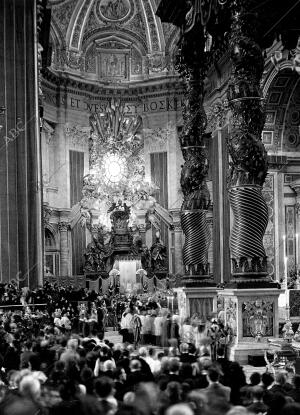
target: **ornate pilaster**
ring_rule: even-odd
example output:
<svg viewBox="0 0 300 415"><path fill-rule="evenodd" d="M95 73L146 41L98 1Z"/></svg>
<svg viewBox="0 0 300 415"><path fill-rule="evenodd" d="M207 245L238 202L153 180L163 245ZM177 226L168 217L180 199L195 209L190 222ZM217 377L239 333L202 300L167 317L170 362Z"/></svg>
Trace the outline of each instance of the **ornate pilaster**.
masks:
<svg viewBox="0 0 300 415"><path fill-rule="evenodd" d="M207 55L205 51L205 39L204 28L201 24L200 17L200 12L195 5L190 8L186 15L179 51L180 55L177 64L177 68L185 84L185 96L183 110L183 130L180 137L181 147L184 159L180 182L184 198L181 210L181 224L185 237L185 243L183 247L184 281L185 285L197 285L206 282L209 277L209 266L207 257L211 236L206 220L206 213L210 203L210 196L207 186L208 159L207 152L204 142L207 120L203 105L204 93L204 81L207 70Z"/></svg>
<svg viewBox="0 0 300 415"><path fill-rule="evenodd" d="M183 269L182 246L182 242L183 236L182 231L181 222L174 222L173 224L174 238L174 245L175 265L175 269L176 273L178 273L182 275L184 270Z"/></svg>
<svg viewBox="0 0 300 415"><path fill-rule="evenodd" d="M69 276L69 240L68 235L70 228L70 223L66 221L62 221L58 223L58 227L60 234L60 275L63 276Z"/></svg>
<svg viewBox="0 0 300 415"><path fill-rule="evenodd" d="M43 222L44 226L48 225L50 220L50 218L53 212L53 208L52 210L47 204L44 204L43 207Z"/></svg>
<svg viewBox="0 0 300 415"><path fill-rule="evenodd" d="M234 221L230 241L232 268L232 276L235 282L268 282L267 259L263 243L263 238L268 222L268 211L266 203L262 195L262 187L268 171L267 154L261 139L261 135L265 120L264 107L260 87L264 64L263 54L258 42L257 15L250 13L254 0L233 0L231 7L233 16L230 35L230 47L232 63L232 71L227 93L229 107L232 111L231 128L227 144L230 157L230 165L228 181L230 203L233 211Z"/></svg>

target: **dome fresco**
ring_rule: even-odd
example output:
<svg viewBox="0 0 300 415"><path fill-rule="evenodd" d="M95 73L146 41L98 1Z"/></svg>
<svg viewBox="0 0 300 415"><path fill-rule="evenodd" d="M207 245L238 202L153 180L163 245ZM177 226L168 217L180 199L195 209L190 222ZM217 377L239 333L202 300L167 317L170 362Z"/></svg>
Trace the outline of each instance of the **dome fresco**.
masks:
<svg viewBox="0 0 300 415"><path fill-rule="evenodd" d="M55 71L62 71L70 74L75 77L80 76L95 81L114 83L123 83L142 80L174 73L173 57L178 31L173 25L161 22L155 14L157 7L157 0L53 0L48 4L51 9L51 31L50 35L52 51L51 68Z"/></svg>

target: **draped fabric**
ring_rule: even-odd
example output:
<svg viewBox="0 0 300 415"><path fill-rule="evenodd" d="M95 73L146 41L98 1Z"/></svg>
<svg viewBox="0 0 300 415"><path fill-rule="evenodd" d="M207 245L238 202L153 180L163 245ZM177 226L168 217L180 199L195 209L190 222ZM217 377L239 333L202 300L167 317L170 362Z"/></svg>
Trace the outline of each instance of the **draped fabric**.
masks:
<svg viewBox="0 0 300 415"><path fill-rule="evenodd" d="M135 260L119 260L120 282L120 290L122 291L126 291L130 292L136 288L136 284L137 282L136 277L137 265L137 261Z"/></svg>
<svg viewBox="0 0 300 415"><path fill-rule="evenodd" d="M198 314L200 318L205 320L211 317L211 316L213 309L213 299L211 298L191 298L190 301L190 315L192 316L197 313Z"/></svg>

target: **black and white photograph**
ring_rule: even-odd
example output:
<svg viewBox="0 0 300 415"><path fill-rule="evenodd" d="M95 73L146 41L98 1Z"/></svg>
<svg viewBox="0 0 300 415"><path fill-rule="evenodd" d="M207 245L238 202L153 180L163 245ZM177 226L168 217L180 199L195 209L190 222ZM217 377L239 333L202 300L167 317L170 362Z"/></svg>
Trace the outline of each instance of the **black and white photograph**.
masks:
<svg viewBox="0 0 300 415"><path fill-rule="evenodd" d="M300 0L0 0L0 415L297 415L300 410Z"/></svg>

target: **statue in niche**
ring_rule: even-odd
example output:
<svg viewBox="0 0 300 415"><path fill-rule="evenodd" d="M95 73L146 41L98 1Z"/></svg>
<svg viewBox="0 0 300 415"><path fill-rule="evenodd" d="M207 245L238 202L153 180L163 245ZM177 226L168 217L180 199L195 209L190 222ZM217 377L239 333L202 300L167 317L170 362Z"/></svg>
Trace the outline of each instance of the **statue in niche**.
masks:
<svg viewBox="0 0 300 415"><path fill-rule="evenodd" d="M153 272L162 271L167 271L167 251L166 247L162 242L160 238L160 234L158 231L156 234L156 240L154 244L152 246L150 250L151 256L151 267L153 271Z"/></svg>
<svg viewBox="0 0 300 415"><path fill-rule="evenodd" d="M143 243L142 239L139 235L134 240L131 249L132 254L135 256L140 256L141 258L141 264L143 269L147 271L150 267L151 260L150 253L148 247L144 244Z"/></svg>
<svg viewBox="0 0 300 415"><path fill-rule="evenodd" d="M106 272L107 265L107 261L111 254L112 253L110 245L104 245L104 239L102 234L99 231L97 236L93 236L92 242L88 244L84 254L84 272L88 274L89 273L97 273Z"/></svg>

